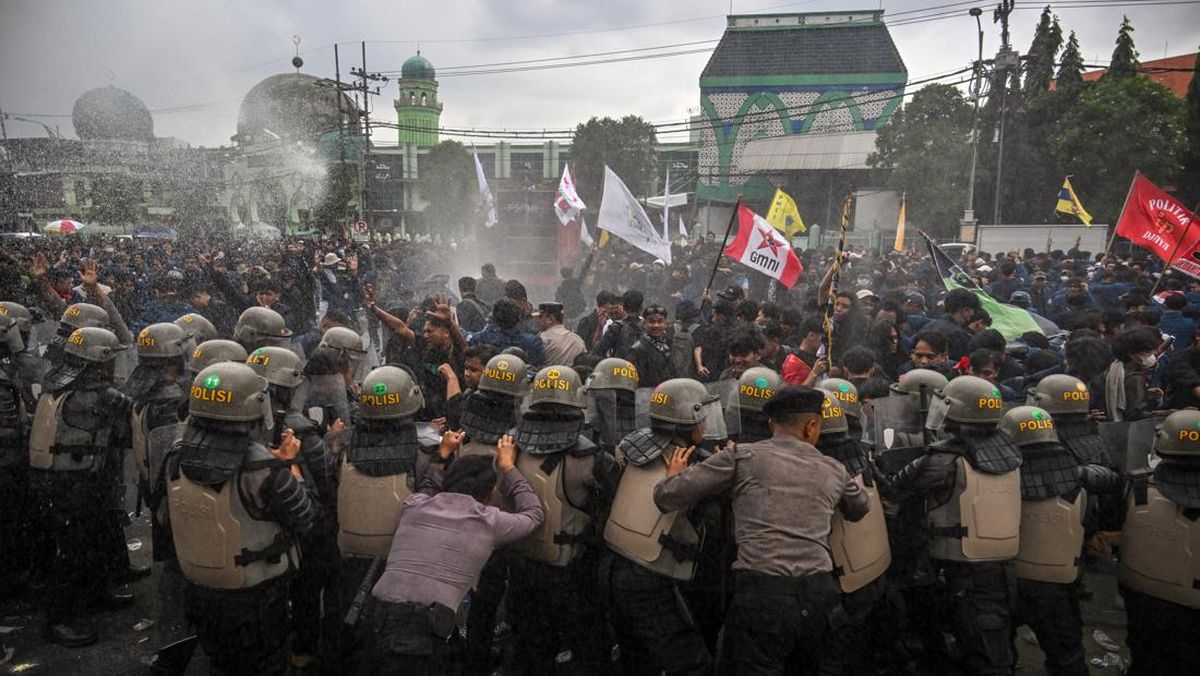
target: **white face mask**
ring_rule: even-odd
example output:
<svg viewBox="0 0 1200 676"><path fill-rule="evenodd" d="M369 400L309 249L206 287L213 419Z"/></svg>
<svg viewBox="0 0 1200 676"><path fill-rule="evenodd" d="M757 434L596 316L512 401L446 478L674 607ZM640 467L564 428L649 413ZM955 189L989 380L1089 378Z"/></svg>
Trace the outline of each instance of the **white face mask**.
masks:
<svg viewBox="0 0 1200 676"><path fill-rule="evenodd" d="M1151 368L1155 366L1157 362L1157 357L1152 353L1141 358L1141 365L1145 368Z"/></svg>

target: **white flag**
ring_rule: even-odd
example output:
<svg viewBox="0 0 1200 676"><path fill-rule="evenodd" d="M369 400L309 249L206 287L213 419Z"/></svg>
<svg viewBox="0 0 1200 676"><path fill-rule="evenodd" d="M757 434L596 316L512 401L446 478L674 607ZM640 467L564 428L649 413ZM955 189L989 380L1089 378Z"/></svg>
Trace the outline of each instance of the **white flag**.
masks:
<svg viewBox="0 0 1200 676"><path fill-rule="evenodd" d="M680 214L678 224L679 236L683 238L689 238L688 232L686 228L684 219Z"/></svg>
<svg viewBox="0 0 1200 676"><path fill-rule="evenodd" d="M555 212L562 225L566 226L574 220L586 206L577 193L575 184L569 170L569 166L565 165L554 204Z"/></svg>
<svg viewBox="0 0 1200 676"><path fill-rule="evenodd" d="M580 225L580 240L588 249L594 245L594 241L587 229L584 218L581 215L578 220Z"/></svg>
<svg viewBox="0 0 1200 676"><path fill-rule="evenodd" d="M669 226L669 210L671 193L670 192L670 164L668 164L665 181L665 186L663 200L662 225L663 223L663 238L670 241Z"/></svg>
<svg viewBox="0 0 1200 676"><path fill-rule="evenodd" d="M494 197L487 183L481 163L478 154L473 150L473 155L480 197L486 210L486 216L485 225L490 228L497 223L497 217Z"/></svg>
<svg viewBox="0 0 1200 676"><path fill-rule="evenodd" d="M625 240L634 246L662 260L669 265L671 261L671 248L669 240L662 237L662 233L651 221L634 196L616 174L606 165L603 196L597 223L597 227Z"/></svg>

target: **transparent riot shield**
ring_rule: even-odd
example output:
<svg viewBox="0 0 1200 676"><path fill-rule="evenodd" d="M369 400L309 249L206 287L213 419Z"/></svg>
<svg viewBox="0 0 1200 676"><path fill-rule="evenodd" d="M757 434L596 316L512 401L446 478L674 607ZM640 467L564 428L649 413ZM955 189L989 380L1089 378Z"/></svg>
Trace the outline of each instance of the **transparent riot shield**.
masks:
<svg viewBox="0 0 1200 676"><path fill-rule="evenodd" d="M1127 421L1119 422L1100 422L1097 426L1097 431L1113 462L1117 471L1124 475L1127 471L1127 461L1128 457L1127 448L1130 436L1129 432L1131 423Z"/></svg>
<svg viewBox="0 0 1200 676"><path fill-rule="evenodd" d="M45 347L53 341L57 333L59 323L55 321L42 321L33 324L28 344L26 349L40 356L44 354Z"/></svg>
<svg viewBox="0 0 1200 676"><path fill-rule="evenodd" d="M653 393L653 388L645 387L639 387L635 393L635 407L636 425L639 429L649 427L650 423L649 416L649 407L651 394Z"/></svg>
<svg viewBox="0 0 1200 676"><path fill-rule="evenodd" d="M165 460L175 444L182 436L185 424L182 422L158 427L150 431L147 440L147 462L148 476L152 485L158 480Z"/></svg>
<svg viewBox="0 0 1200 676"><path fill-rule="evenodd" d="M293 407L304 413L318 424L323 432L338 419L345 424L349 424L352 417L351 403L348 398L346 381L341 374L334 375L311 376L293 393Z"/></svg>
<svg viewBox="0 0 1200 676"><path fill-rule="evenodd" d="M864 420L864 435L869 436L874 460L886 474L894 473L923 452L926 445L926 432L920 404L920 394L894 393L890 396L874 399L870 408L870 420Z"/></svg>
<svg viewBox="0 0 1200 676"><path fill-rule="evenodd" d="M608 449L614 448L624 437L638 429L638 418L636 408L636 393L625 390L609 389L587 390L588 408L585 413L585 420L588 427L593 432L592 437L595 442Z"/></svg>
<svg viewBox="0 0 1200 676"><path fill-rule="evenodd" d="M1129 429L1126 448L1124 453L1119 452L1111 456L1115 464L1124 466L1119 470L1127 473L1148 469L1157 429L1164 419L1163 417L1153 417L1129 423Z"/></svg>
<svg viewBox="0 0 1200 676"><path fill-rule="evenodd" d="M741 431L741 421L739 411L738 388L738 380L730 379L704 384L712 397L704 406L704 440L714 442L721 442L732 437L736 437Z"/></svg>

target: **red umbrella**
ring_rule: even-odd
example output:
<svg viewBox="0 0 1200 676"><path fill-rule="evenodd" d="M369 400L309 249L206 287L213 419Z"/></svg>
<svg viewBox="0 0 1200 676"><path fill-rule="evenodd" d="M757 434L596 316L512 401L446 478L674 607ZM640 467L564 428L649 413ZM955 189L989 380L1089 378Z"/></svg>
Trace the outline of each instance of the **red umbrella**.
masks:
<svg viewBox="0 0 1200 676"><path fill-rule="evenodd" d="M62 219L49 222L44 228L44 232L55 234L73 234L86 227L86 224L68 219Z"/></svg>

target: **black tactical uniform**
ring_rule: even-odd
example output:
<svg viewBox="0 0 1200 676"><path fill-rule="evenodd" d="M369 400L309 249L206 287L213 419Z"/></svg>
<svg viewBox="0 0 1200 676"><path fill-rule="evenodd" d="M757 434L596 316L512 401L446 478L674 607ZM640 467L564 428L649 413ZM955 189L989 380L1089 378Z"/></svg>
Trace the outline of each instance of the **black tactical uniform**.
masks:
<svg viewBox="0 0 1200 676"><path fill-rule="evenodd" d="M13 303L0 303L0 600L15 591L29 569L29 538L34 535L29 520L30 505L27 492L28 480L28 440L30 415L36 406L25 370L20 367L19 360L26 356L25 349L26 344L17 308Z"/></svg>

